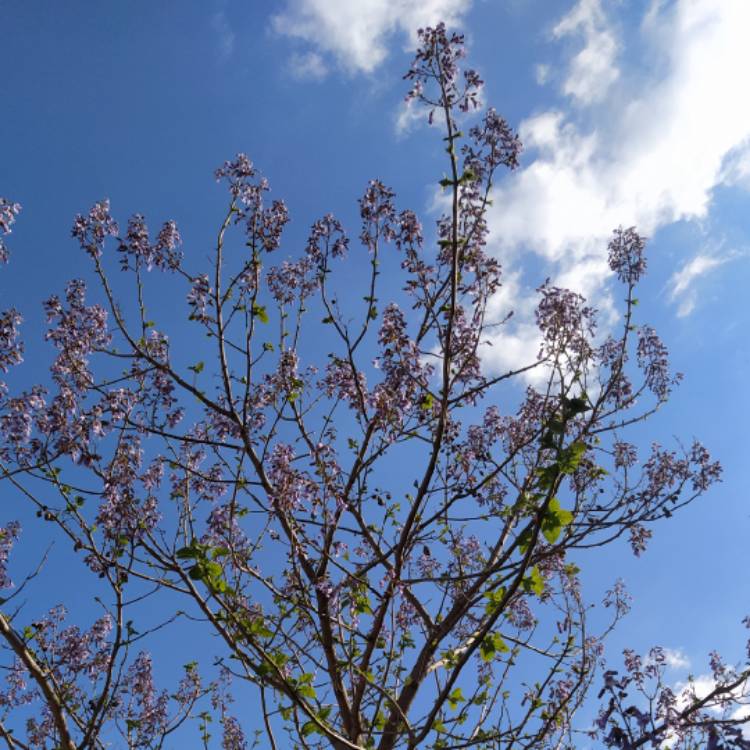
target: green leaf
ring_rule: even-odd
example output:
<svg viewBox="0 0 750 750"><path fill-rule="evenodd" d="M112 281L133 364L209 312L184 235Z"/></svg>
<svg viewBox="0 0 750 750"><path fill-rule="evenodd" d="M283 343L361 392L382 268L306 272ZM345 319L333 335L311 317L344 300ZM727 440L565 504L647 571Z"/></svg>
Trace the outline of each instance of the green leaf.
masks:
<svg viewBox="0 0 750 750"><path fill-rule="evenodd" d="M461 688L457 687L450 693L447 700L449 707L453 710L457 710L458 704L465 701Z"/></svg>
<svg viewBox="0 0 750 750"><path fill-rule="evenodd" d="M194 559L201 555L201 552L198 545L192 544L190 546L184 547L176 551L175 555L177 559Z"/></svg>
<svg viewBox="0 0 750 750"><path fill-rule="evenodd" d="M554 544L557 540L563 528L572 522L573 515L570 511L561 508L557 497L552 497L542 521L541 531L550 544Z"/></svg>
<svg viewBox="0 0 750 750"><path fill-rule="evenodd" d="M509 651L509 648L499 633L491 633L484 638L480 645L480 650L483 661L488 662L492 661L498 653L504 653Z"/></svg>
<svg viewBox="0 0 750 750"><path fill-rule="evenodd" d="M485 592L484 597L489 600L485 606L485 610L487 614L492 614L501 606L505 593L505 588L502 587L493 591Z"/></svg>
<svg viewBox="0 0 750 750"><path fill-rule="evenodd" d="M521 554L526 554L531 543L533 536L531 527L527 526L520 534L518 538L518 544L519 550Z"/></svg>
<svg viewBox="0 0 750 750"><path fill-rule="evenodd" d="M588 403L585 397L583 396L574 397L569 399L563 396L562 400L564 412L566 416L575 416L590 410Z"/></svg>
<svg viewBox="0 0 750 750"><path fill-rule="evenodd" d="M247 620L243 623L251 635L258 636L262 638L269 638L273 636L273 632L266 626L265 621L262 617L256 617L248 622Z"/></svg>
<svg viewBox="0 0 750 750"><path fill-rule="evenodd" d="M311 699L315 699L316 695L315 689L310 685L302 685L298 687L298 694L306 698Z"/></svg>
<svg viewBox="0 0 750 750"><path fill-rule="evenodd" d="M433 408L434 398L432 394L428 392L424 396L420 405L420 409L424 411L429 411Z"/></svg>
<svg viewBox="0 0 750 750"><path fill-rule="evenodd" d="M587 448L586 444L580 441L576 441L561 451L558 463L560 472L564 474L572 474L580 464L582 458Z"/></svg>
<svg viewBox="0 0 750 750"><path fill-rule="evenodd" d="M363 594L356 594L354 601L355 607L355 611L359 614L372 614L372 609L369 600L367 596Z"/></svg>
<svg viewBox="0 0 750 750"><path fill-rule="evenodd" d="M529 575L522 580L522 587L526 593L532 593L541 596L544 590L544 579L539 571L538 567L534 566Z"/></svg>
<svg viewBox="0 0 750 750"><path fill-rule="evenodd" d="M252 314L260 320L264 324L269 322L269 317L266 310L265 306L260 305L256 303L253 303L252 310Z"/></svg>
<svg viewBox="0 0 750 750"><path fill-rule="evenodd" d="M312 721L309 721L302 725L301 732L303 737L307 737L313 734L319 734L323 732L318 725L318 724Z"/></svg>

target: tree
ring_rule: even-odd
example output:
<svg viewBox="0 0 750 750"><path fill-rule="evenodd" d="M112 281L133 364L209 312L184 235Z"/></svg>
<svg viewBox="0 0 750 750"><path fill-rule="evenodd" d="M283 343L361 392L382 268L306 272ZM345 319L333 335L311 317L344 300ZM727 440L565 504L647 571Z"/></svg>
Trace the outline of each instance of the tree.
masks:
<svg viewBox="0 0 750 750"><path fill-rule="evenodd" d="M67 623L63 607L29 622L9 591L0 616L6 655L0 734L8 748L162 748L196 719L201 746L210 747L212 719L221 726L223 749L247 747L243 727L260 701L258 746L358 748L572 747L578 744L573 718L596 679L604 637L628 608L619 584L607 596L612 621L591 633L578 575L590 552L626 535L636 555L646 547L652 523L686 505L719 480L721 469L699 442L673 451L654 444L645 457L622 434L654 414L680 378L669 373L666 348L649 326L637 324L635 287L645 270L645 240L632 228L614 231L608 257L625 299L618 335L599 334L596 311L578 294L543 283L536 313L541 345L537 359L514 371L490 375L482 368L482 348L491 329L503 331L487 307L502 283L500 264L486 253L487 211L497 170L516 168L522 145L508 124L491 108L462 133L479 101L479 74L461 67L464 39L440 26L420 31L409 96L442 130L447 153L446 214L438 221L434 248L426 244L415 213L396 209L393 191L374 179L360 201L363 301L337 270L351 243L332 214L314 223L304 254L273 265L288 218L284 202L268 200L269 185L244 154L216 170L230 194L208 271L192 270L173 221L151 239L143 216L133 216L121 234L105 200L74 220L73 234L90 258L99 302L89 303L86 283L76 280L46 302L47 338L57 350L48 381L2 397L2 478L77 552L79 568L97 576L102 614L87 630ZM627 653L625 676L606 670L599 698L605 702L590 736L620 749L661 744L749 747L739 729L749 673L715 662L713 693L680 697L663 684L663 653L656 649L645 661ZM151 657L142 649L157 632L188 619L209 662L190 661L172 691L155 688ZM186 287L188 326L171 339L147 313L157 273L160 294L180 283ZM20 314L11 309L2 315L0 365L5 373L21 363ZM8 558L21 528L9 521L0 535L0 579L9 588ZM130 614L144 601L162 619L143 628ZM6 235L21 207L1 201L0 229ZM384 278L403 280L389 304L379 301ZM185 360L186 350L204 350L209 358ZM232 708L232 693L255 696ZM316 345L304 343L310 319ZM115 257L125 274L111 275ZM646 698L628 700L633 687Z"/></svg>

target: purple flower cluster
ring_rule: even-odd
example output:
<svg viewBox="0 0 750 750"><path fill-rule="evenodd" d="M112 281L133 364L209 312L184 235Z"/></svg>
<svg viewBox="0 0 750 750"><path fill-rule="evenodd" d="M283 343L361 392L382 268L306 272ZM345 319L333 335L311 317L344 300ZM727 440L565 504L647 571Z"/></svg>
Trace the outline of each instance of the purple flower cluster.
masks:
<svg viewBox="0 0 750 750"><path fill-rule="evenodd" d="M0 372L7 373L12 367L23 362L23 344L19 339L19 332L18 328L22 320L21 315L14 309L12 308L0 313Z"/></svg>
<svg viewBox="0 0 750 750"><path fill-rule="evenodd" d="M159 738L167 727L168 721L167 713L169 697L166 691L157 692L153 680L152 657L148 654L142 651L128 669L123 680L121 703L117 712L127 723L129 730L129 747L146 749L152 747L155 740Z"/></svg>
<svg viewBox="0 0 750 750"><path fill-rule="evenodd" d="M79 242L81 246L92 258L97 259L101 257L105 240L108 236L115 237L119 234L118 225L110 215L110 205L109 200L105 199L93 205L87 216L77 215L72 230L72 234Z"/></svg>
<svg viewBox="0 0 750 750"><path fill-rule="evenodd" d="M238 520L236 503L231 502L223 504L216 505L209 514L207 522L207 530L201 539L202 544L229 549L235 555L244 556L248 555L252 547L251 543L239 525Z"/></svg>
<svg viewBox="0 0 750 750"><path fill-rule="evenodd" d="M104 531L106 537L119 545L123 540L135 542L155 527L160 516L156 496L148 495L143 501L139 501L135 485L139 478L142 456L140 439L137 435L126 434L118 441L116 450L104 477L103 499L97 517L97 522Z"/></svg>
<svg viewBox="0 0 750 750"><path fill-rule="evenodd" d="M292 466L296 456L292 447L283 443L277 443L272 452L269 463L269 479L274 489L274 494L272 501L275 507L291 513L302 507L311 511L318 495L318 485L305 473Z"/></svg>
<svg viewBox="0 0 750 750"><path fill-rule="evenodd" d="M249 245L258 250L263 249L269 252L279 247L283 229L289 219L287 209L283 201L274 200L270 207L264 207L263 196L270 189L267 180L259 176L257 171L246 155L240 152L233 161L228 161L215 171L216 181L224 179L229 185L229 190L234 202L235 222L244 222Z"/></svg>
<svg viewBox="0 0 750 750"><path fill-rule="evenodd" d="M144 266L149 272L154 267L164 270L175 270L179 268L182 259L182 255L178 248L182 242L175 221L169 221L164 224L158 235L155 243L151 243L144 217L137 213L129 221L125 238L120 240L119 251L122 255L120 263L123 270Z"/></svg>
<svg viewBox="0 0 750 750"><path fill-rule="evenodd" d="M378 339L381 346L381 353L377 362L385 377L372 391L371 400L381 422L390 425L395 430L400 427L405 419L420 401L426 389L432 369L431 365L423 364L417 345L408 337L405 317L397 305L391 304L384 311Z"/></svg>
<svg viewBox="0 0 750 750"><path fill-rule="evenodd" d="M280 304L290 304L297 298L300 303L315 292L319 288L320 280L317 267L310 257L303 257L296 261L285 261L269 269L267 277L268 286L275 300Z"/></svg>
<svg viewBox="0 0 750 750"><path fill-rule="evenodd" d="M636 284L644 273L647 266L644 251L646 243L646 238L641 237L633 226L626 229L620 228L614 230L614 234L608 245L608 259L611 270L616 273L619 280L629 286Z"/></svg>
<svg viewBox="0 0 750 750"><path fill-rule="evenodd" d="M467 69L461 74L459 63L465 56L464 38L462 34L448 32L443 22L433 27L418 29L418 46L413 63L404 78L413 82L412 87L406 97L407 101L418 100L430 106L429 123L433 122L434 108L439 107L449 109L457 108L463 112L478 108L480 104L479 94L483 82L475 70ZM435 94L428 88L432 83L437 90Z"/></svg>
<svg viewBox="0 0 750 750"><path fill-rule="evenodd" d="M487 172L491 172L500 165L510 169L518 168L522 146L519 136L513 130L504 118L498 114L494 108L489 108L484 114L481 124L471 128L469 132L473 145L464 147L465 161L465 168L469 167L479 177L483 177Z"/></svg>
<svg viewBox="0 0 750 750"><path fill-rule="evenodd" d="M21 209L20 204L11 202L4 197L0 197L0 263L7 263L9 258L9 252L4 240L4 236L11 233L11 226L14 222Z"/></svg>
<svg viewBox="0 0 750 750"><path fill-rule="evenodd" d="M46 406L45 391L41 386L35 386L28 392L24 392L18 396L9 399L5 402L3 412L0 416L0 433L3 443L0 447L0 455L7 461L11 447L15 452L16 459L22 461L35 451L36 445L32 444L32 436L35 424L43 426L49 423L44 410Z"/></svg>
<svg viewBox="0 0 750 750"><path fill-rule="evenodd" d="M536 311L536 321L544 339L540 356L550 357L562 355L574 362L584 361L591 356L592 350L590 342L596 328L595 310L585 305L585 298L574 292L545 284L539 290L541 298Z"/></svg>
<svg viewBox="0 0 750 750"><path fill-rule="evenodd" d="M357 409L361 408L361 399L367 400L367 387L365 374L353 368L350 362L333 355L326 367L324 376L320 382L320 386L329 398L334 397L350 404L352 408Z"/></svg>
<svg viewBox="0 0 750 750"><path fill-rule="evenodd" d="M7 567L10 553L14 544L19 539L21 528L19 522L15 521L10 521L4 528L0 528L0 588L9 588L14 585L8 573Z"/></svg>
<svg viewBox="0 0 750 750"><path fill-rule="evenodd" d="M247 744L244 733L237 719L229 713L229 706L235 701L229 692L229 685L231 681L231 675L226 669L222 669L219 679L212 684L211 699L212 708L220 713L220 721L222 728L222 750L247 750Z"/></svg>
<svg viewBox="0 0 750 750"><path fill-rule="evenodd" d="M200 274L193 279L191 289L187 296L187 301L191 309L190 319L198 321L205 324L211 321L207 311L209 307L213 304L210 296L212 292L208 276L207 274Z"/></svg>
<svg viewBox="0 0 750 750"><path fill-rule="evenodd" d="M306 247L306 254L319 266L323 265L323 261L330 256L334 258L341 258L345 256L348 249L348 240L341 224L330 212L314 223L311 228Z"/></svg>
<svg viewBox="0 0 750 750"><path fill-rule="evenodd" d="M107 326L107 312L99 305L86 306L85 301L86 286L82 280L72 280L67 284L66 295L67 308L56 295L48 299L44 304L48 322L53 324L48 331L45 338L53 343L60 352L51 369L54 378L61 385L79 392L85 391L94 381L89 369L89 355L106 347L111 339Z"/></svg>
<svg viewBox="0 0 750 750"><path fill-rule="evenodd" d="M393 201L395 193L378 180L370 180L363 196L359 201L360 214L362 221L362 229L360 235L361 242L370 252L374 252L380 239L390 242L396 238L396 213Z"/></svg>
<svg viewBox="0 0 750 750"><path fill-rule="evenodd" d="M673 387L682 380L682 374L671 375L669 371L668 352L666 347L659 337L655 330L648 326L643 326L638 330L637 361L644 374L646 385L660 401L666 401Z"/></svg>

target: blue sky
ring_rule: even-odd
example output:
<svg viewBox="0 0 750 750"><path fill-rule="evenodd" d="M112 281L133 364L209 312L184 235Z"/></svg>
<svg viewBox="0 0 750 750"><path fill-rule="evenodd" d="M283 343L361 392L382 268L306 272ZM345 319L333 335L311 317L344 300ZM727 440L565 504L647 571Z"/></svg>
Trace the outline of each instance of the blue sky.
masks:
<svg viewBox="0 0 750 750"><path fill-rule="evenodd" d="M435 184L443 169L440 140L403 105L404 81L416 27L442 18L466 32L471 58L487 82L485 98L519 129L526 148L520 170L498 185L491 217L491 246L506 268L506 286L496 301L497 314L516 310L514 332L496 343L485 365L499 370L536 352L532 321L533 289L547 277L585 293L614 323L613 289L606 267L606 240L614 226L634 224L651 238L649 275L641 293L641 315L660 330L686 380L663 412L638 435L643 442L698 437L724 462L725 483L669 524L658 527L650 550L638 561L621 548L600 559L589 581L593 594L620 575L636 599L633 612L611 643L613 653L626 644L642 649L656 642L681 653L697 675L706 668L706 652L717 646L731 662L742 656L742 617L750 612L747 479L748 407L750 248L750 106L746 79L750 64L750 7L745 0L295 0L272 3L238 2L9 2L0 0L2 89L0 194L24 205L10 241L12 265L0 275L2 306L16 304L25 315L30 364L41 362L40 301L89 266L69 236L73 216L106 195L121 223L137 210L155 225L170 217L178 222L189 254L204 258L222 212L223 194L213 183L212 169L241 150L248 153L290 208L292 223L282 253L297 253L312 220L330 210L355 227L356 200L369 178L379 177L429 224L435 214Z"/></svg>

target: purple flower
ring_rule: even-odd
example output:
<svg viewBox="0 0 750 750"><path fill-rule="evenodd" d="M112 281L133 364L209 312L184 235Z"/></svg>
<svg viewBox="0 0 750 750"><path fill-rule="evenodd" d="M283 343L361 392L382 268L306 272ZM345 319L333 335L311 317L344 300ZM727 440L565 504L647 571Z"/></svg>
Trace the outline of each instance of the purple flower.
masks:
<svg viewBox="0 0 750 750"><path fill-rule="evenodd" d="M93 383L93 377L88 368L90 354L103 349L109 344L111 339L107 326L107 312L99 305L85 306L86 285L82 280L73 280L68 283L66 290L67 308L57 296L52 296L44 304L48 322L53 324L48 331L45 338L53 343L60 352L51 369L53 376L58 383L71 387L81 393Z"/></svg>
<svg viewBox="0 0 750 750"><path fill-rule="evenodd" d="M148 230L143 215L137 214L129 219L126 237L120 241L119 251L122 255L121 260L121 269L126 270L132 267L137 268L142 265L149 271L155 266L163 270L176 270L180 266L182 255L177 249L182 242L174 220L165 223L160 231L155 243L151 244ZM131 260L135 262L131 267Z"/></svg>
<svg viewBox="0 0 750 750"><path fill-rule="evenodd" d="M18 327L22 321L21 315L14 309L12 308L0 313L0 371L7 373L11 367L15 366L23 361L23 343L19 340L19 334Z"/></svg>
<svg viewBox="0 0 750 750"><path fill-rule="evenodd" d="M609 258L609 266L617 275L620 281L631 286L637 282L646 270L646 260L644 254L646 239L640 236L633 227L626 229L620 228L614 230L614 234L608 245Z"/></svg>
<svg viewBox="0 0 750 750"><path fill-rule="evenodd" d="M345 257L348 247L348 240L341 224L330 212L312 225L306 248L306 254L319 266L330 256L336 258Z"/></svg>
<svg viewBox="0 0 750 750"><path fill-rule="evenodd" d="M287 209L283 201L275 200L269 208L265 208L263 202L264 193L270 190L266 179L258 176L258 172L245 154L239 153L234 161L228 161L215 172L216 180L226 180L232 197L236 223L244 222L249 245L258 250L263 249L269 252L278 248L283 228L289 219Z"/></svg>
<svg viewBox="0 0 750 750"><path fill-rule="evenodd" d="M682 380L682 374L671 375L669 371L668 354L667 349L655 331L648 326L642 326L638 331L637 358L638 363L644 374L646 385L661 402L666 401L673 387Z"/></svg>
<svg viewBox="0 0 750 750"><path fill-rule="evenodd" d="M464 36L456 33L448 33L444 24L440 23L433 27L418 29L418 46L414 60L405 78L412 81L412 87L406 97L407 101L418 100L430 107L428 121L432 124L435 107L457 108L464 112L477 108L480 104L479 95L483 82L475 70L466 70L462 77L458 61L465 57Z"/></svg>
<svg viewBox="0 0 750 750"><path fill-rule="evenodd" d="M559 352L575 362L589 358L593 351L589 342L596 329L595 310L585 305L585 299L580 295L569 290L550 286L546 283L538 289L542 296L536 311L536 322L543 336L542 355L552 356Z"/></svg>
<svg viewBox="0 0 750 750"><path fill-rule="evenodd" d="M117 223L110 217L110 206L108 198L93 205L87 216L77 215L72 230L72 234L79 242L81 246L92 258L97 259L101 257L104 242L107 236L116 237L119 231Z"/></svg>
<svg viewBox="0 0 750 750"><path fill-rule="evenodd" d="M11 226L14 222L21 209L21 204L9 202L5 197L0 197L0 263L7 263L9 258L9 251L4 241L3 236L11 233Z"/></svg>
<svg viewBox="0 0 750 750"><path fill-rule="evenodd" d="M237 719L233 716L225 715L222 719L222 750L247 750L247 744L244 733Z"/></svg>
<svg viewBox="0 0 750 750"><path fill-rule="evenodd" d="M19 537L21 529L20 524L16 521L10 521L4 528L0 528L0 588L9 588L13 586L13 583L7 572L8 559L13 546Z"/></svg>

